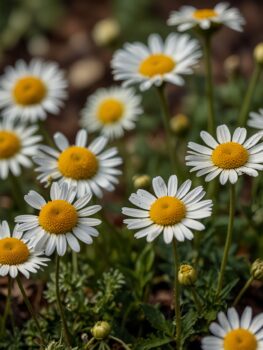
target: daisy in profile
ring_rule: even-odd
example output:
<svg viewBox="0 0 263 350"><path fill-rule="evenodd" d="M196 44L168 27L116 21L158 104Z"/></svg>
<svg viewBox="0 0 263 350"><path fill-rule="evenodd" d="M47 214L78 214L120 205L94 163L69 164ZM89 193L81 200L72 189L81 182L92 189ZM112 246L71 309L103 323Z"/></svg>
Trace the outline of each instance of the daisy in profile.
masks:
<svg viewBox="0 0 263 350"><path fill-rule="evenodd" d="M99 233L94 227L100 224L101 220L90 217L101 209L100 205L87 206L91 198L91 194L87 194L75 201L76 193L76 187L66 185L65 183L61 186L56 182L52 184L50 191L50 199L47 203L41 195L34 191L30 191L25 197L25 201L32 207L40 211L37 215L21 215L16 217L15 220L19 224L19 230L25 231L25 237L29 239L35 247L44 247L46 255L51 255L55 249L60 256L64 255L68 244L73 251L80 252L79 240L90 245L93 241L92 236L97 237Z"/></svg>
<svg viewBox="0 0 263 350"><path fill-rule="evenodd" d="M259 314L253 319L252 316L252 307L246 307L241 317L240 318L235 308L229 308L226 314L222 312L219 312L218 317L218 323L214 322L210 325L211 336L207 336L202 339L202 350L261 350L263 347L263 313Z"/></svg>
<svg viewBox="0 0 263 350"><path fill-rule="evenodd" d="M157 34L151 34L148 39L148 46L138 42L125 44L123 49L117 50L113 57L112 64L113 72L115 80L120 80L124 81L123 86L128 86L134 84L139 84L141 90L146 90L153 86L159 86L166 82L178 85L183 85L184 81L181 75L192 73L192 67L197 63L201 53L198 42L186 34L182 35L174 34L170 34L165 41Z"/></svg>
<svg viewBox="0 0 263 350"><path fill-rule="evenodd" d="M223 2L218 4L213 8L208 8L198 9L192 6L183 6L177 11L172 12L168 21L168 25L174 25L178 27L178 31L185 31L191 28L195 27L199 27L204 30L207 30L214 26L224 25L234 30L238 31L242 31L242 28L245 23L244 19L237 8L230 8L228 3Z"/></svg>
<svg viewBox="0 0 263 350"><path fill-rule="evenodd" d="M113 191L118 181L116 176L121 174L121 171L115 167L122 164L122 158L115 156L118 154L116 147L103 151L108 141L105 137L101 136L92 141L88 147L86 147L88 135L86 131L82 129L76 135L75 145L70 145L64 134L58 133L53 136L58 150L45 146L41 146L37 157L34 157L34 161L40 166L35 170L41 173L37 178L42 182L48 183L53 180L58 180L60 184L67 183L71 186L77 187L77 192L78 198L88 193L93 193L98 197L102 197L102 189Z"/></svg>
<svg viewBox="0 0 263 350"><path fill-rule="evenodd" d="M191 181L187 179L179 188L176 174L169 177L168 187L161 177L155 177L152 182L154 195L145 190L140 189L131 195L129 199L131 203L140 208L139 209L123 207L122 213L133 218L124 220L129 229L139 230L135 235L136 238L140 238L145 237L149 243L162 233L165 243L171 243L174 238L180 241L189 240L193 239L193 234L191 230L195 230L200 231L206 228L199 220L211 216L212 204L212 200L202 200L206 193L201 185L190 191L191 185Z"/></svg>
<svg viewBox="0 0 263 350"><path fill-rule="evenodd" d="M229 129L225 124L217 127L216 136L217 134L217 140L205 131L202 131L200 135L206 146L200 145L193 142L189 142L188 146L190 149L186 158L186 165L193 167L190 171L197 171L197 176L202 176L206 174L205 181L212 181L215 177L220 176L220 182L223 186L228 181L233 184L237 182L239 175L246 174L254 177L258 176L258 170L263 170L263 143L258 144L262 137L262 133L257 133L246 140L247 132L245 128L237 128L231 137Z"/></svg>
<svg viewBox="0 0 263 350"><path fill-rule="evenodd" d="M20 176L22 167L28 168L32 166L31 157L37 154L38 146L38 142L43 138L39 135L34 135L38 128L34 126L29 127L24 124L20 123L15 123L11 119L4 118L0 123L0 179L6 179L11 172L15 176Z"/></svg>
<svg viewBox="0 0 263 350"><path fill-rule="evenodd" d="M125 89L117 86L115 87L98 89L92 96L88 98L87 102L82 114L81 125L90 132L98 131L102 134L109 138L119 138L123 136L125 130L131 130L135 128L135 124L139 115L143 112L140 105L141 101L141 97L137 96L132 89Z"/></svg>
<svg viewBox="0 0 263 350"><path fill-rule="evenodd" d="M18 118L24 121L34 122L46 119L47 113L58 114L60 108L67 95L65 89L67 87L67 83L64 77L64 73L59 69L56 63L48 62L44 62L39 59L34 59L28 64L22 60L18 60L14 68L10 66L6 68L5 73L0 79L0 108L3 109L3 115L9 118Z"/></svg>
<svg viewBox="0 0 263 350"><path fill-rule="evenodd" d="M5 220L0 225L0 276L6 276L8 275L13 278L17 277L18 273L22 273L26 278L30 278L30 273L35 273L43 266L47 266L46 262L50 260L42 256L44 253L40 251L36 251L33 247L30 241L27 240L22 237L22 233L19 229L18 224L14 229L12 235L8 224Z"/></svg>
<svg viewBox="0 0 263 350"><path fill-rule="evenodd" d="M258 113L254 112L251 112L249 115L248 126L252 127L253 128L259 129L263 131L263 109L259 109Z"/></svg>

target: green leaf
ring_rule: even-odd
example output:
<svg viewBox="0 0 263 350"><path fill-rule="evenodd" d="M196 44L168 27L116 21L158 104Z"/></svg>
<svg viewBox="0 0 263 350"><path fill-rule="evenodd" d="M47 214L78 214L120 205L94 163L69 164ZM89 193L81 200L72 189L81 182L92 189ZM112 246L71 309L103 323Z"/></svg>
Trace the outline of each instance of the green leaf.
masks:
<svg viewBox="0 0 263 350"><path fill-rule="evenodd" d="M147 350L152 349L168 344L173 341L173 339L169 337L164 337L157 335L151 334L151 335L149 338L140 340L138 342L136 346L135 344L135 350ZM166 347L165 347L166 349L168 348Z"/></svg>
<svg viewBox="0 0 263 350"><path fill-rule="evenodd" d="M164 316L155 306L147 304L142 304L141 306L143 310L144 314L146 318L152 326L154 328L157 330L161 331L170 336L172 336L172 331L173 329L172 322L166 321Z"/></svg>

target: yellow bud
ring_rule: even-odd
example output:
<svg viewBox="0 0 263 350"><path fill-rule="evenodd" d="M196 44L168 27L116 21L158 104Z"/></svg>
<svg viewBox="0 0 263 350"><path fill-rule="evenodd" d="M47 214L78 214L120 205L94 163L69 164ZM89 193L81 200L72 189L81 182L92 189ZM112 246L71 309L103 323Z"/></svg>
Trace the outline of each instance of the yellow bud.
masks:
<svg viewBox="0 0 263 350"><path fill-rule="evenodd" d="M135 189L144 189L149 188L151 183L151 179L149 175L137 175L133 177L133 184Z"/></svg>
<svg viewBox="0 0 263 350"><path fill-rule="evenodd" d="M233 76L237 75L240 71L240 57L237 55L232 55L228 57L227 57L225 61L224 62L224 68L226 76Z"/></svg>
<svg viewBox="0 0 263 350"><path fill-rule="evenodd" d="M100 340L107 338L107 337L110 333L111 329L111 327L109 323L105 321L98 321L92 329L91 332L95 339Z"/></svg>
<svg viewBox="0 0 263 350"><path fill-rule="evenodd" d="M196 270L190 265L184 264L180 266L178 274L178 279L180 284L186 286L190 286L194 284L197 278L197 274Z"/></svg>
<svg viewBox="0 0 263 350"><path fill-rule="evenodd" d="M263 260L259 259L258 259L254 261L251 267L251 273L252 277L256 280L262 280L263 282Z"/></svg>
<svg viewBox="0 0 263 350"><path fill-rule="evenodd" d="M115 41L113 40L116 40L120 34L121 29L120 28L119 24L115 19L111 18L106 18L96 23L96 24L92 32L92 36L95 43L99 46L104 46L109 45Z"/></svg>
<svg viewBox="0 0 263 350"><path fill-rule="evenodd" d="M254 57L257 63L258 62L259 64L263 64L263 43L260 43L255 47L254 52Z"/></svg>
<svg viewBox="0 0 263 350"><path fill-rule="evenodd" d="M171 118L170 123L170 127L171 129L176 135L181 136L185 135L189 129L190 127L190 123L189 119L186 115L182 114L178 114Z"/></svg>

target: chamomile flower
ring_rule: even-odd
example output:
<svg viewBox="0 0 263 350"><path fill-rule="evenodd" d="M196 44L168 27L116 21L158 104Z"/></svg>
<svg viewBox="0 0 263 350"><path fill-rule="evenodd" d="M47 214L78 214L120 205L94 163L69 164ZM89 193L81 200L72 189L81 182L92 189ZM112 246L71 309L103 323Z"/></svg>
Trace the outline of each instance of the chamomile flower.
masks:
<svg viewBox="0 0 263 350"><path fill-rule="evenodd" d="M168 21L168 25L174 25L178 27L178 31L185 31L191 28L195 27L199 27L204 30L207 30L215 26L224 25L234 30L238 31L242 31L242 28L245 23L244 19L237 8L229 8L229 4L224 2L218 4L213 8L209 8L197 9L192 6L183 6L177 11L172 12Z"/></svg>
<svg viewBox="0 0 263 350"><path fill-rule="evenodd" d="M112 62L113 73L115 80L124 80L123 86L128 86L134 84L139 84L141 90L146 90L153 86L160 86L164 82L169 82L176 85L183 85L184 81L181 74L191 74L193 65L197 63L198 59L201 55L198 42L186 34L182 35L174 34L170 34L164 42L158 34L151 34L148 40L148 46L138 42L125 44L123 49L118 50L114 55Z"/></svg>
<svg viewBox="0 0 263 350"><path fill-rule="evenodd" d="M88 133L83 129L76 134L75 145L70 145L64 134L58 133L54 134L54 140L58 148L58 150L45 146L41 146L40 151L34 161L40 166L35 170L41 173L37 178L42 182L48 183L54 180L58 180L60 184L67 183L71 186L76 186L78 198L88 193L93 193L98 197L102 197L102 189L113 191L118 181L116 176L122 173L115 167L122 163L122 159L116 156L118 152L116 148L114 147L102 152L108 142L107 138L102 136L97 138L86 148Z"/></svg>
<svg viewBox="0 0 263 350"><path fill-rule="evenodd" d="M205 181L212 181L216 176L220 175L220 182L223 186L228 181L233 184L237 182L239 175L246 174L254 177L258 176L258 170L263 170L263 143L257 143L262 139L262 134L257 133L246 140L247 132L245 128L236 128L232 137L229 130L226 125L222 125L216 128L217 140L205 131L201 132L200 136L207 146L203 146L193 142L189 142L188 147L191 149L186 157L186 165L193 167L190 171L197 171L197 176L202 176L206 174Z"/></svg>
<svg viewBox="0 0 263 350"><path fill-rule="evenodd" d="M35 273L43 266L47 266L46 262L50 260L42 256L44 252L40 251L36 251L30 241L22 237L22 233L19 229L18 225L16 225L13 231L12 236L8 223L4 220L0 225L0 276L4 276L9 275L13 278L17 277L18 273L22 273L28 279L31 273Z"/></svg>
<svg viewBox="0 0 263 350"><path fill-rule="evenodd" d="M57 114L66 96L65 88L67 87L63 72L59 69L56 63L44 62L39 59L34 59L28 64L21 60L17 61L15 67L7 66L5 73L0 80L0 108L3 109L3 115L9 118L18 118L24 121L34 122L46 119L47 113Z"/></svg>
<svg viewBox="0 0 263 350"><path fill-rule="evenodd" d="M21 173L21 167L28 168L32 166L31 157L37 154L38 146L38 142L43 138L39 135L34 135L37 130L36 126L29 127L24 124L20 123L15 123L11 120L4 118L0 123L0 179L6 179L11 172L15 176L19 176Z"/></svg>
<svg viewBox="0 0 263 350"><path fill-rule="evenodd" d="M251 112L249 115L248 126L253 127L251 128L259 129L263 131L263 109L259 109L258 113L254 112Z"/></svg>
<svg viewBox="0 0 263 350"><path fill-rule="evenodd" d="M252 320L252 307L246 307L241 317L240 318L237 312L234 308L227 309L227 314L219 311L218 318L218 323L214 322L210 325L210 330L213 335L204 337L202 341L202 349L205 350L261 350L263 347L263 313L259 314Z"/></svg>
<svg viewBox="0 0 263 350"><path fill-rule="evenodd" d="M108 138L118 138L123 136L125 130L129 130L134 129L138 117L142 112L140 105L141 101L140 97L136 95L132 89L125 89L117 86L106 89L104 88L97 90L95 94L88 98L85 108L82 113L81 125L91 132L99 131Z"/></svg>
<svg viewBox="0 0 263 350"><path fill-rule="evenodd" d="M162 233L165 243L171 243L174 237L179 241L190 240L194 237L191 230L195 230L199 231L204 230L205 226L198 220L211 216L212 200L201 200L205 195L202 185L190 191L191 185L191 181L187 179L178 189L178 182L176 174L169 177L168 187L161 177L155 177L152 182L154 195L145 190L140 189L131 195L129 199L131 203L141 209L129 208L123 207L122 213L133 218L131 219L125 219L124 222L128 225L128 229L140 229L135 235L136 238L140 238L145 237L149 243Z"/></svg>
<svg viewBox="0 0 263 350"><path fill-rule="evenodd" d="M99 233L94 227L100 224L101 220L90 217L101 209L100 205L86 206L91 198L91 194L87 194L74 202L76 194L76 188L70 187L65 183L61 186L57 183L53 183L50 190L50 200L47 202L41 195L34 191L30 191L25 197L25 201L32 207L40 211L37 215L21 215L16 217L15 221L20 223L19 228L21 231L25 231L25 237L29 239L35 247L40 247L44 249L46 255L51 255L55 249L60 256L64 255L68 244L73 251L80 252L79 240L90 245L93 241L92 236L97 237Z"/></svg>

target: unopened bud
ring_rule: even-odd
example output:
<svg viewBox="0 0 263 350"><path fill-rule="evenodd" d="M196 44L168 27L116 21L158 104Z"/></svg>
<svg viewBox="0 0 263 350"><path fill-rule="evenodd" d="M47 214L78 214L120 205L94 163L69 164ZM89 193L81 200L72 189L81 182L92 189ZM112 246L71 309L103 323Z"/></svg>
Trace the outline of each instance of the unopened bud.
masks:
<svg viewBox="0 0 263 350"><path fill-rule="evenodd" d="M238 55L232 55L228 57L227 57L225 61L224 62L224 69L226 76L235 76L240 73L240 59Z"/></svg>
<svg viewBox="0 0 263 350"><path fill-rule="evenodd" d="M107 338L107 337L110 333L111 329L111 327L109 323L105 321L100 321L95 324L96 325L92 328L91 332L95 339L100 340Z"/></svg>
<svg viewBox="0 0 263 350"><path fill-rule="evenodd" d="M145 174L146 175L137 175L133 177L133 184L135 189L146 189L150 187L151 182L151 178L150 176Z"/></svg>
<svg viewBox="0 0 263 350"><path fill-rule="evenodd" d="M258 259L254 261L251 267L251 273L252 277L256 280L263 280L263 260L259 259Z"/></svg>
<svg viewBox="0 0 263 350"><path fill-rule="evenodd" d="M263 65L263 43L260 43L255 47L254 52L254 57L256 61L257 63L258 61L258 63Z"/></svg>
<svg viewBox="0 0 263 350"><path fill-rule="evenodd" d="M104 46L112 44L118 37L120 34L120 28L119 24L115 19L111 18L106 18L96 23L96 24L92 32L92 35L93 39L97 46Z"/></svg>
<svg viewBox="0 0 263 350"><path fill-rule="evenodd" d="M190 265L185 264L180 266L178 274L178 279L180 284L185 286L189 286L193 285L196 281L197 277L197 273L195 269Z"/></svg>
<svg viewBox="0 0 263 350"><path fill-rule="evenodd" d="M182 114L178 114L171 118L170 123L170 127L173 132L177 135L180 136L184 136L188 131L190 127L190 123L189 119L186 115Z"/></svg>

